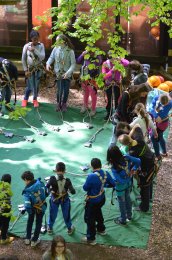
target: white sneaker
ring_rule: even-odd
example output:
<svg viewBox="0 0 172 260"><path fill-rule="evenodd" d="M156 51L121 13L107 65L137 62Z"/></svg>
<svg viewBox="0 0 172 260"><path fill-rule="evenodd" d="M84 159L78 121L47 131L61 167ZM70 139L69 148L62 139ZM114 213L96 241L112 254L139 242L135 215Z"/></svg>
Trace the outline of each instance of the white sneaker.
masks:
<svg viewBox="0 0 172 260"><path fill-rule="evenodd" d="M85 113L87 110L88 109L84 106L83 106L80 111L80 113Z"/></svg>
<svg viewBox="0 0 172 260"><path fill-rule="evenodd" d="M25 239L24 241L25 245L30 245L31 242L30 239Z"/></svg>
<svg viewBox="0 0 172 260"><path fill-rule="evenodd" d="M82 243L85 243L91 245L96 245L97 244L96 240L88 240L87 237L82 237L81 240Z"/></svg>
<svg viewBox="0 0 172 260"><path fill-rule="evenodd" d="M38 241L31 241L31 247L35 247L40 243L40 239L36 240Z"/></svg>
<svg viewBox="0 0 172 260"><path fill-rule="evenodd" d="M96 110L92 110L90 113L90 116L95 116L96 112Z"/></svg>

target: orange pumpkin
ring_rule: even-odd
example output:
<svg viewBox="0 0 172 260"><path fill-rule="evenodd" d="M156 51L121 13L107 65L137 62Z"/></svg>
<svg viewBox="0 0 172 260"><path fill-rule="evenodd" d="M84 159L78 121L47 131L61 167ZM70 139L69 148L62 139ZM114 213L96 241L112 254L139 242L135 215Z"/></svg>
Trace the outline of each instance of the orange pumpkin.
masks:
<svg viewBox="0 0 172 260"><path fill-rule="evenodd" d="M170 89L168 85L165 83L161 83L157 88L166 92L169 92L169 88Z"/></svg>
<svg viewBox="0 0 172 260"><path fill-rule="evenodd" d="M148 78L148 83L153 87L157 87L161 84L161 80L160 80L159 76L156 76L154 75Z"/></svg>
<svg viewBox="0 0 172 260"><path fill-rule="evenodd" d="M164 83L168 85L169 86L169 90L172 91L172 81L165 81Z"/></svg>
<svg viewBox="0 0 172 260"><path fill-rule="evenodd" d="M164 83L165 80L164 79L162 76L158 76L160 79L162 84L163 83Z"/></svg>

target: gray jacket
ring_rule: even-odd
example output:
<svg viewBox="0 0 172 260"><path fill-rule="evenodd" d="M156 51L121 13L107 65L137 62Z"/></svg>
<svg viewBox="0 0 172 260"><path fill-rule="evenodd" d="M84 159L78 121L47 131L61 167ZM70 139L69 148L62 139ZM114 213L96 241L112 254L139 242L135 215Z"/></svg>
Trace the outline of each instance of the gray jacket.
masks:
<svg viewBox="0 0 172 260"><path fill-rule="evenodd" d="M34 52L30 52L28 49L29 46L31 46L31 42L25 44L23 48L22 57L22 63L24 71L27 71L29 67L34 67L41 63L45 58L45 50L44 45L43 43L39 43L35 46L33 47L35 48Z"/></svg>

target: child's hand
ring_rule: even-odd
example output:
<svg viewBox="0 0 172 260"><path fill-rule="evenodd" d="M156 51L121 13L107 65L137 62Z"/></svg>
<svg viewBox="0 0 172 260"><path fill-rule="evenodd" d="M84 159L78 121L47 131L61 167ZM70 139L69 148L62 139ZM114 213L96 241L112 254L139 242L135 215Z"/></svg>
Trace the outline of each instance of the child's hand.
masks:
<svg viewBox="0 0 172 260"><path fill-rule="evenodd" d="M161 117L158 116L155 121L158 123L162 122L162 121Z"/></svg>

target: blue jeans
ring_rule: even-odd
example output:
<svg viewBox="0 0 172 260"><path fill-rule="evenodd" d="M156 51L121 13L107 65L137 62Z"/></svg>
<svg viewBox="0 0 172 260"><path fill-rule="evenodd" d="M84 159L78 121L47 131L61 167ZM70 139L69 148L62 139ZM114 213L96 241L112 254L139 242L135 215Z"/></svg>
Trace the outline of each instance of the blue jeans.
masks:
<svg viewBox="0 0 172 260"><path fill-rule="evenodd" d="M61 80L57 80L57 103L63 105L61 104L67 103L69 92L70 83L70 79L59 79Z"/></svg>
<svg viewBox="0 0 172 260"><path fill-rule="evenodd" d="M162 151L165 154L167 152L166 147L166 142L163 136L164 131L161 130L157 128L158 136L158 138L156 138L152 135L151 139L155 153L155 154L157 157L160 156L160 147Z"/></svg>
<svg viewBox="0 0 172 260"><path fill-rule="evenodd" d="M70 203L70 199L68 198L64 199L64 201L63 201L60 199L55 202L54 203L51 197L50 202L50 209L48 223L49 228L52 229L54 224L57 217L59 206L61 205L62 212L65 223L68 229L71 229L72 225L70 214L71 205Z"/></svg>
<svg viewBox="0 0 172 260"><path fill-rule="evenodd" d="M130 195L130 187L126 189L121 196L117 196L119 205L120 213L121 213L120 220L121 222L126 223L126 218L131 218L132 216L132 205Z"/></svg>
<svg viewBox="0 0 172 260"><path fill-rule="evenodd" d="M40 231L41 231L42 221L44 214L43 212L37 213L37 211L33 209L32 212L32 214L28 214L27 228L26 231L26 239L31 239L32 232L32 228L34 220L35 216L36 217L36 221L34 233L32 239L32 241L37 241L39 237Z"/></svg>
<svg viewBox="0 0 172 260"><path fill-rule="evenodd" d="M38 71L33 72L29 78L27 78L26 83L26 87L25 91L24 100L28 100L29 99L29 95L30 95L32 91L33 93L33 100L37 100L38 93L39 89L40 79L42 75L42 71L38 70Z"/></svg>
<svg viewBox="0 0 172 260"><path fill-rule="evenodd" d="M1 102L5 99L6 104L7 103L10 103L11 97L12 92L10 86L8 85L4 87L3 87L1 91L0 89L0 102ZM0 104L0 109L2 106L2 104Z"/></svg>

